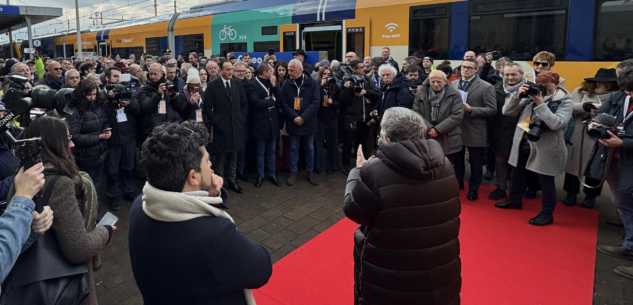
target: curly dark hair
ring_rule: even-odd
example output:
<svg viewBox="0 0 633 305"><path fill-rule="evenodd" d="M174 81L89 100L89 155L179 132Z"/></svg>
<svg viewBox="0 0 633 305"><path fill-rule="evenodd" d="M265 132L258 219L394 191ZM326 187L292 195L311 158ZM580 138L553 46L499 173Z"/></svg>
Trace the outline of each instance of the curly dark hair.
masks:
<svg viewBox="0 0 633 305"><path fill-rule="evenodd" d="M84 112L88 110L93 106L103 107L104 101L99 93L99 89L94 81L88 80L82 80L78 85L76 89L71 93L71 101L69 106L75 108L79 112L80 116L83 116ZM87 100L86 96L94 90L98 91L94 102L91 102Z"/></svg>
<svg viewBox="0 0 633 305"><path fill-rule="evenodd" d="M166 123L154 128L142 146L140 163L146 170L147 180L152 186L165 191L177 192L181 192L183 188L188 175L191 169L200 172L203 153L199 147L207 145L209 135L207 129L202 123L197 123L191 120L180 123Z"/></svg>

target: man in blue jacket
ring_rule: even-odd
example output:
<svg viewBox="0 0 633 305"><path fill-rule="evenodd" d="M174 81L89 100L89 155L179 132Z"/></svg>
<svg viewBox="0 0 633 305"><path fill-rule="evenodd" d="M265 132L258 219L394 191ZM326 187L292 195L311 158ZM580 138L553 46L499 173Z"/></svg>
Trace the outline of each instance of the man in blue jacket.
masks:
<svg viewBox="0 0 633 305"><path fill-rule="evenodd" d="M299 60L293 59L288 65L288 73L291 78L283 83L282 92L283 99L281 103L286 120L286 128L290 138L290 175L287 181L288 186L293 186L296 182L299 145L302 143L304 149L306 162L307 178L310 183L315 186L319 185L313 173L314 161L314 137L318 130L316 114L319 107L320 92L316 80L311 78L309 74L303 72L302 64Z"/></svg>
<svg viewBox="0 0 633 305"><path fill-rule="evenodd" d="M267 283L272 273L272 266L269 254L261 245L251 242L237 229L232 219L226 212L227 193L222 187L224 179L214 174L205 145L209 137L207 129L203 124L190 120L182 123L166 123L155 128L143 145L140 162L147 170L147 181L143 189L143 194L137 197L130 211L129 228L129 249L133 273L145 304L256 304L249 289L259 288Z"/></svg>

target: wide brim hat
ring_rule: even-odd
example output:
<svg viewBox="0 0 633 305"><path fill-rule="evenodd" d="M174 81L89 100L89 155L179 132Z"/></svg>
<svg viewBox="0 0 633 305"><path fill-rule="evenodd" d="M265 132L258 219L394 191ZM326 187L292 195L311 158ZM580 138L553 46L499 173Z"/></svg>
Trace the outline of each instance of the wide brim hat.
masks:
<svg viewBox="0 0 633 305"><path fill-rule="evenodd" d="M303 55L305 59L306 58L307 59L308 57L303 49L297 49L296 52L292 53L293 56L296 56L298 54Z"/></svg>
<svg viewBox="0 0 633 305"><path fill-rule="evenodd" d="M610 68L612 69L600 68L597 72L594 78L586 78L584 79L588 81L599 82L616 82L617 78L616 69Z"/></svg>

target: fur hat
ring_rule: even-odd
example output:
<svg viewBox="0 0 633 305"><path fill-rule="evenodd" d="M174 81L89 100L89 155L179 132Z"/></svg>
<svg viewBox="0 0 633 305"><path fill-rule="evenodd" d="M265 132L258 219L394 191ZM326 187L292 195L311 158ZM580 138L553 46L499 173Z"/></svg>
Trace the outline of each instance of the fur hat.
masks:
<svg viewBox="0 0 633 305"><path fill-rule="evenodd" d="M200 84L201 82L198 69L192 68L187 71L187 79L186 83L188 84L192 83L193 84Z"/></svg>

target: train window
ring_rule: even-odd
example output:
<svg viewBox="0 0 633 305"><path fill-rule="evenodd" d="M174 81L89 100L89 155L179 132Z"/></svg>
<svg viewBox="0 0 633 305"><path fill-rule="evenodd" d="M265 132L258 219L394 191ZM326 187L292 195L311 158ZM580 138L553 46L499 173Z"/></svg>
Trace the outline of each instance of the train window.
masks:
<svg viewBox="0 0 633 305"><path fill-rule="evenodd" d="M247 52L247 43L221 43L220 46L220 54L223 56L231 52Z"/></svg>
<svg viewBox="0 0 633 305"><path fill-rule="evenodd" d="M153 55L157 55L162 54L160 46L160 39L159 37L155 37L153 38L146 38L146 52Z"/></svg>
<svg viewBox="0 0 633 305"><path fill-rule="evenodd" d="M184 51L183 54L187 54L187 57L190 52L195 52L199 54L204 54L204 41L203 34L195 34L193 35L184 35L183 38Z"/></svg>
<svg viewBox="0 0 633 305"><path fill-rule="evenodd" d="M283 48L285 52L294 51L296 50L296 32L284 32L283 41Z"/></svg>
<svg viewBox="0 0 633 305"><path fill-rule="evenodd" d="M409 50L409 55L417 51L422 51L424 55L427 55L437 59L449 59L450 16L450 5L425 5L425 6L410 7Z"/></svg>
<svg viewBox="0 0 633 305"><path fill-rule="evenodd" d="M516 60L531 60L535 54L541 51L549 51L555 54L558 60L564 60L566 52L566 37L568 6L567 0L478 0L470 2L470 11L473 12L470 17L469 32L469 48L479 54L487 51L498 50L504 55Z"/></svg>
<svg viewBox="0 0 633 305"><path fill-rule="evenodd" d="M139 59L144 52L144 48L142 47L132 47L131 50L131 54L134 54L137 60L138 59Z"/></svg>
<svg viewBox="0 0 633 305"><path fill-rule="evenodd" d="M278 35L277 26L264 26L266 27L262 27L262 35Z"/></svg>
<svg viewBox="0 0 633 305"><path fill-rule="evenodd" d="M631 5L625 1L601 0L596 1L597 6L596 10L597 18L593 52L594 60L615 61L620 61L633 58L633 34L631 30L633 27L633 19L630 18L630 10Z"/></svg>
<svg viewBox="0 0 633 305"><path fill-rule="evenodd" d="M271 49L274 49L276 53L280 51L280 45L279 41L268 41L266 42L254 42L254 52L268 52L270 48Z"/></svg>
<svg viewBox="0 0 633 305"><path fill-rule="evenodd" d="M365 48L364 50L365 42L365 27L359 27L357 28L347 28L347 38L346 36L347 52L355 52L358 58L365 58Z"/></svg>
<svg viewBox="0 0 633 305"><path fill-rule="evenodd" d="M117 55L121 58L128 58L129 54L129 49L127 48L112 48L112 53L115 57Z"/></svg>

